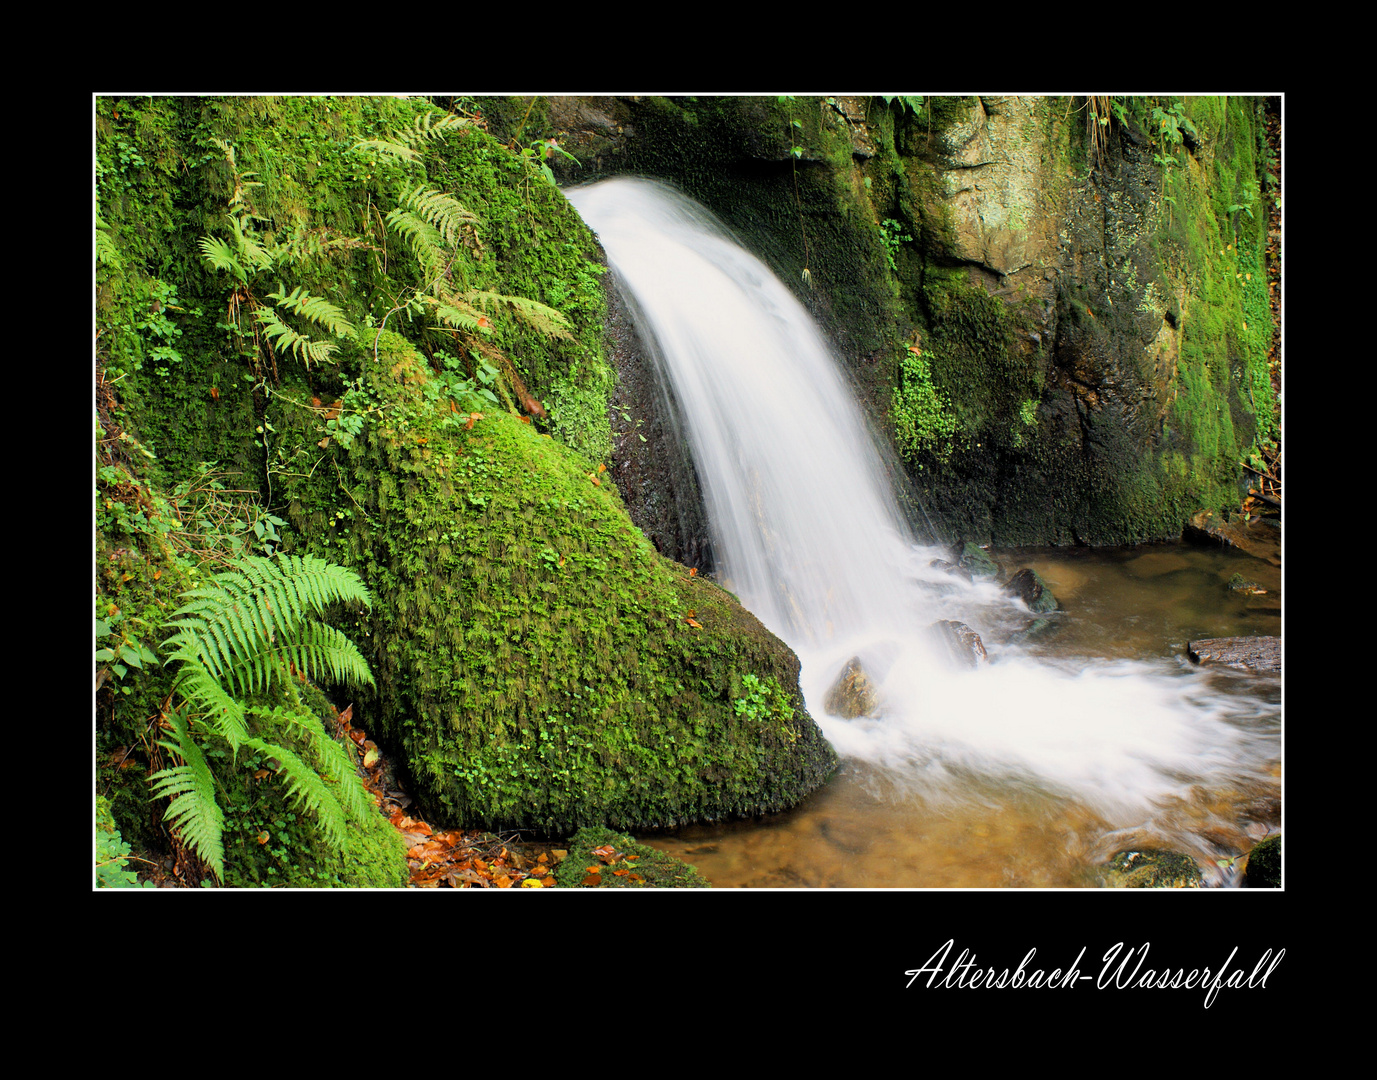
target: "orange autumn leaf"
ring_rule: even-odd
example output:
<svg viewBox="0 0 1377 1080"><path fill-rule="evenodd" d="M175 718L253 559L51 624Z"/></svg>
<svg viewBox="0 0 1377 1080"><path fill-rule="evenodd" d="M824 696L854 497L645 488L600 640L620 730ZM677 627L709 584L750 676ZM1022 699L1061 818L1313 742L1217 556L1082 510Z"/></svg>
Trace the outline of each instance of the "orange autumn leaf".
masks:
<svg viewBox="0 0 1377 1080"><path fill-rule="evenodd" d="M270 838L268 831L261 831L257 837L258 844L263 845L267 843Z"/></svg>
<svg viewBox="0 0 1377 1080"><path fill-rule="evenodd" d="M699 629L703 628L701 624L691 617L684 620L691 626Z"/></svg>
<svg viewBox="0 0 1377 1080"><path fill-rule="evenodd" d="M600 475L606 471L606 466L603 464L599 464L597 471Z"/></svg>
<svg viewBox="0 0 1377 1080"><path fill-rule="evenodd" d="M697 568L689 568L689 576L692 577L696 576Z"/></svg>
<svg viewBox="0 0 1377 1080"><path fill-rule="evenodd" d="M504 874L494 879L496 885L500 888L510 888L513 883L511 878Z"/></svg>
<svg viewBox="0 0 1377 1080"><path fill-rule="evenodd" d="M584 887L599 886L602 880L600 875L595 873L591 873L584 878L582 884Z"/></svg>
<svg viewBox="0 0 1377 1080"><path fill-rule="evenodd" d="M623 869L624 870L614 870L613 872L614 876L624 877L629 875L631 871Z"/></svg>

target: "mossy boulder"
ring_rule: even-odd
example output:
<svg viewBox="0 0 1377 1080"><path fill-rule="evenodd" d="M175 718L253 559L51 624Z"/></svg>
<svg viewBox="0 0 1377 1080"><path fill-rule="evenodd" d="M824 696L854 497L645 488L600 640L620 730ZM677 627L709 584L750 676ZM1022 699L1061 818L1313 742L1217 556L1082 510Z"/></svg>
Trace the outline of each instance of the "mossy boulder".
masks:
<svg viewBox="0 0 1377 1080"><path fill-rule="evenodd" d="M560 887L612 888L709 888L712 884L693 866L605 827L589 827L580 830L570 841L569 853L555 873Z"/></svg>
<svg viewBox="0 0 1377 1080"><path fill-rule="evenodd" d="M1246 868L1246 886L1252 888L1281 888L1281 835L1276 835L1263 840L1249 852Z"/></svg>
<svg viewBox="0 0 1377 1080"><path fill-rule="evenodd" d="M359 569L376 596L371 616L351 636L363 644L378 682L377 727L403 753L422 804L438 819L489 828L520 827L562 834L593 823L641 829L778 811L796 803L831 773L836 758L806 710L798 687L798 659L730 594L661 556L631 523L608 476L592 462L500 409L475 420L429 394L430 370L412 346L394 334L381 335L378 360L366 357L364 379L382 417L336 459L354 514L321 543L326 553ZM320 491L300 482L291 492L295 514Z"/></svg>
<svg viewBox="0 0 1377 1080"><path fill-rule="evenodd" d="M1204 878L1196 861L1188 855L1174 851L1145 848L1136 850L1116 852L1100 870L1101 884L1114 888L1200 888Z"/></svg>

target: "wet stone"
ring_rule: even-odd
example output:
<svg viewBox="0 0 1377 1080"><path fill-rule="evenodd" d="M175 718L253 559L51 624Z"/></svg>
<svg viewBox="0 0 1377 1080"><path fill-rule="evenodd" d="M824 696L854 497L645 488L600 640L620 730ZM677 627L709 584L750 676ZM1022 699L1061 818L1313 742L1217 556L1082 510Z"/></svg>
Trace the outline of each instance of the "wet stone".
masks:
<svg viewBox="0 0 1377 1080"><path fill-rule="evenodd" d="M860 716L874 716L878 714L879 701L876 689L862 666L858 657L852 657L844 666L837 680L828 691L824 699L824 709L830 715L846 719L853 719Z"/></svg>

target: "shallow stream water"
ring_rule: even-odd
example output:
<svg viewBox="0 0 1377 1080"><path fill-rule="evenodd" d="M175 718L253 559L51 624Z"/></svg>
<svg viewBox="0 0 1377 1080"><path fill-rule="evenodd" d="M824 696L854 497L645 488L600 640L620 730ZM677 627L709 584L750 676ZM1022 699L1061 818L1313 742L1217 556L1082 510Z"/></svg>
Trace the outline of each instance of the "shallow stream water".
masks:
<svg viewBox="0 0 1377 1080"><path fill-rule="evenodd" d="M1219 767L1191 761L1157 783L1148 797L1116 807L1097 783L1055 776L1070 767L1051 750L1042 776L992 773L987 763L920 770L848 756L832 779L795 810L766 819L698 827L642 838L646 843L691 862L718 887L775 888L1074 888L1100 885L1096 870L1117 849L1167 847L1194 855L1211 886L1238 885L1241 878L1231 861L1281 825L1280 678L1228 670L1196 668L1184 655L1188 639L1281 633L1281 569L1231 549L1165 543L1124 549L1052 549L994 553L1009 572L1028 565L1044 577L1066 608L1027 646L1000 646L997 641L1033 620L1013 604L983 628L994 672L1012 649L1015 664L1028 657L1073 670L1091 659L1129 664L1120 677L1176 680L1206 699L1233 699L1232 717L1219 717L1210 709L1208 722L1235 726L1241 739ZM1087 756L1105 770L1130 764L1144 739L1133 736L1121 753L1110 733ZM829 719L809 696L810 709L831 735L859 722ZM1235 572L1258 584L1265 594L1243 595L1226 587ZM1133 721L1111 709L1101 719L1108 729Z"/></svg>

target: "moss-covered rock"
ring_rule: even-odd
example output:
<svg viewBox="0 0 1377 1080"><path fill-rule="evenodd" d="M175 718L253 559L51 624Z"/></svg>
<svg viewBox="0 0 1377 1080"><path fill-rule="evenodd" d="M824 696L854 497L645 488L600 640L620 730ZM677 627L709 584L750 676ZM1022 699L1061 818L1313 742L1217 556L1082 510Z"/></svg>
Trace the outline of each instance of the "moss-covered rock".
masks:
<svg viewBox="0 0 1377 1080"><path fill-rule="evenodd" d="M639 842L630 836L602 827L585 827L571 839L568 854L555 873L560 887L607 888L709 888L712 884L691 865Z"/></svg>
<svg viewBox="0 0 1377 1080"><path fill-rule="evenodd" d="M442 819L493 828L518 826L559 833L597 822L631 830L768 812L791 806L826 777L836 761L799 696L797 658L728 593L661 557L629 521L608 476L593 463L500 409L475 420L427 392L433 378L422 357L400 337L384 333L378 340L379 360L366 359L364 382L381 418L337 458L339 477L288 480L293 516L338 483L355 512L319 541L323 550L360 571L376 596L372 617L351 636L364 643L380 688L376 705L383 734L403 749L421 802ZM751 686L770 688L756 703Z"/></svg>
<svg viewBox="0 0 1377 1080"><path fill-rule="evenodd" d="M1154 849L1139 849L1132 851L1117 851L1100 870L1101 884L1113 888L1199 888L1203 882L1202 872L1194 859L1180 852Z"/></svg>
<svg viewBox="0 0 1377 1080"><path fill-rule="evenodd" d="M1281 880L1282 838L1280 834L1261 841L1248 854L1245 882L1248 888L1281 888Z"/></svg>

